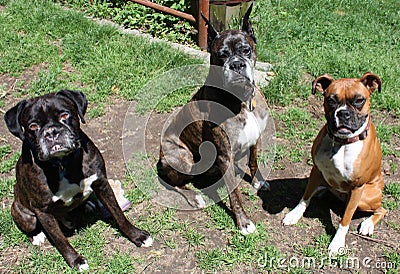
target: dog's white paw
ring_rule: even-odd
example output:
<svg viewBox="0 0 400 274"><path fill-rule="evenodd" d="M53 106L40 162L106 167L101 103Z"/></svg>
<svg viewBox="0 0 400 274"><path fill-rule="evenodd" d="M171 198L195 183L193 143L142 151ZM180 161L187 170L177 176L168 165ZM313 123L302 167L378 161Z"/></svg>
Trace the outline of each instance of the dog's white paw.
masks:
<svg viewBox="0 0 400 274"><path fill-rule="evenodd" d="M270 184L266 181L256 181L251 185L257 190L261 190L259 189L267 191L270 190Z"/></svg>
<svg viewBox="0 0 400 274"><path fill-rule="evenodd" d="M36 246L39 246L45 242L46 236L43 232L40 232L40 233L32 237L32 244Z"/></svg>
<svg viewBox="0 0 400 274"><path fill-rule="evenodd" d="M302 200L295 208L288 213L286 215L282 221L283 225L293 225L297 223L303 215L306 209L306 205Z"/></svg>
<svg viewBox="0 0 400 274"><path fill-rule="evenodd" d="M80 264L78 267L78 269L80 272L85 271L89 269L89 266L86 260L85 259L85 263L84 264Z"/></svg>
<svg viewBox="0 0 400 274"><path fill-rule="evenodd" d="M336 239L336 241L334 237L328 248L329 256L334 256L338 254L342 254L342 253L345 248L345 239Z"/></svg>
<svg viewBox="0 0 400 274"><path fill-rule="evenodd" d="M206 205L206 203L203 198L200 194L198 194L195 196L196 204L197 208L204 208Z"/></svg>
<svg viewBox="0 0 400 274"><path fill-rule="evenodd" d="M148 247L152 246L153 242L153 240L151 236L150 236L145 240L144 240L142 245L140 246L143 247Z"/></svg>
<svg viewBox="0 0 400 274"><path fill-rule="evenodd" d="M341 226L339 223L339 228L338 228L334 237L328 248L329 256L333 256L337 254L342 255L345 249L345 238L349 228L349 226Z"/></svg>
<svg viewBox="0 0 400 274"><path fill-rule="evenodd" d="M374 230L374 224L372 220L372 216L362 222L359 229L359 234L371 236L373 234Z"/></svg>
<svg viewBox="0 0 400 274"><path fill-rule="evenodd" d="M240 232L244 235L247 235L252 233L256 231L256 228L253 222L251 220L250 222L247 226L242 228L241 230L240 228Z"/></svg>

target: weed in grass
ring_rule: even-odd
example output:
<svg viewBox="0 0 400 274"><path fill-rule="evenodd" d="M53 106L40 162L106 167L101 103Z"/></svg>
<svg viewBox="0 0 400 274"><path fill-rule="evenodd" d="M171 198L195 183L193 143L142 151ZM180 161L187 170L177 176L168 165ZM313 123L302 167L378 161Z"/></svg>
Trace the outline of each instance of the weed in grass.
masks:
<svg viewBox="0 0 400 274"><path fill-rule="evenodd" d="M0 210L0 235L2 235L3 239L0 243L0 250L12 246L16 246L25 243L29 242L27 237L18 229L14 222L12 218L10 209L6 208L8 209L4 209Z"/></svg>
<svg viewBox="0 0 400 274"><path fill-rule="evenodd" d="M4 197L12 197L13 195L13 187L16 181L14 177L9 177L11 178L0 178L0 200Z"/></svg>
<svg viewBox="0 0 400 274"><path fill-rule="evenodd" d="M385 268L385 273L390 274L395 274L399 273L400 269L400 255L398 252L394 251L387 251L384 253L384 257L389 260L388 261L387 266L391 266L386 269ZM388 264L391 263L390 265Z"/></svg>
<svg viewBox="0 0 400 274"><path fill-rule="evenodd" d="M7 173L11 171L15 166L21 154L20 152L15 152L17 153L12 154L10 158L2 161L0 164L0 173Z"/></svg>
<svg viewBox="0 0 400 274"><path fill-rule="evenodd" d="M241 234L237 231L234 231L232 236L228 238L229 244L226 248L217 248L209 250L196 252L196 255L200 268L207 270L216 270L225 268L229 268L238 263L243 263L250 264L268 270L272 269L275 266L263 262L268 262L272 258L277 258L282 256L279 252L277 248L267 243L268 240L266 227L261 224L256 224L257 232L246 236Z"/></svg>
<svg viewBox="0 0 400 274"><path fill-rule="evenodd" d="M119 251L120 250L115 250L112 256L107 260L106 264L106 268L108 273L134 273L135 271L134 263L135 261L133 257L128 253L124 253Z"/></svg>
<svg viewBox="0 0 400 274"><path fill-rule="evenodd" d="M87 115L89 119L91 119L103 116L105 114L104 105L105 104L100 103L95 106L89 109Z"/></svg>
<svg viewBox="0 0 400 274"><path fill-rule="evenodd" d="M7 144L5 145L1 145L0 148L0 158L2 161L4 157L11 153L11 146Z"/></svg>
<svg viewBox="0 0 400 274"><path fill-rule="evenodd" d="M396 182L394 182L385 185L383 193L388 196L384 198L383 202L383 206L389 210L393 210L399 207L400 205L400 183Z"/></svg>
<svg viewBox="0 0 400 274"><path fill-rule="evenodd" d="M150 167L149 162L151 160L146 154L140 153L135 153L131 156L131 160L128 161L128 168L129 172L128 175L128 179L134 183L136 187L128 190L126 194L128 199L129 199L135 203L140 203L145 200L149 200L151 198L156 194L160 187L158 183L156 183L157 178L157 174L155 170Z"/></svg>
<svg viewBox="0 0 400 274"><path fill-rule="evenodd" d="M182 233L182 237L185 238L189 246L189 247L193 247L201 245L204 245L205 241L205 236L201 233L199 232L195 229L190 226Z"/></svg>
<svg viewBox="0 0 400 274"><path fill-rule="evenodd" d="M233 218L230 214L228 214L226 206L223 202L221 202L217 204L214 204L206 208L205 211L208 213L212 220L212 224L209 224L211 228L215 229L224 230L234 230L235 228L235 224Z"/></svg>

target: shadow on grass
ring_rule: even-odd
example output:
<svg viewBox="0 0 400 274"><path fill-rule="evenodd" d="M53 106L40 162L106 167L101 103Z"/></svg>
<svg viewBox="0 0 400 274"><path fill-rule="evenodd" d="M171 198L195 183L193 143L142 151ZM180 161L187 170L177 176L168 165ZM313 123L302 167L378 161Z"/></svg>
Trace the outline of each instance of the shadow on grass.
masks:
<svg viewBox="0 0 400 274"><path fill-rule="evenodd" d="M271 189L270 191L258 191L258 196L262 199L263 203L262 206L264 210L271 214L276 214L281 212L285 208L293 209L301 199L306 187L309 178L288 178L286 179L278 179L269 181ZM337 223L332 223L331 211L340 217L342 217L346 206L346 202L342 201L329 191L324 190L312 197L310 204L305 212L303 217L308 218L318 218L324 227L327 234L333 236L336 232ZM362 212L356 212L353 217L354 220L372 215L370 213Z"/></svg>

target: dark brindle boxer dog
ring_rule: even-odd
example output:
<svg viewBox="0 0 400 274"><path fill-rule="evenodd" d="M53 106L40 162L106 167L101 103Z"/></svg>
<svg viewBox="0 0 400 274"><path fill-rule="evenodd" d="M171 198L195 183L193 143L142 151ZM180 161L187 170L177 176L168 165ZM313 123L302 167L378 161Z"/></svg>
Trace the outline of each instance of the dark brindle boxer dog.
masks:
<svg viewBox="0 0 400 274"><path fill-rule="evenodd" d="M345 247L345 238L353 215L356 210L364 211L373 213L371 217L362 222L358 232L363 235L372 235L376 224L384 217L386 210L381 207L382 197L382 192L384 185L382 173L382 154L375 128L370 118L370 96L376 90L380 91L382 82L379 77L371 73L365 73L360 79L347 78L335 80L326 74L319 77L313 82L312 89L313 94L317 90L324 95L324 107L327 123L320 131L312 147L312 156L314 164L304 195L299 204L284 217L283 224L288 225L297 223L305 211L312 197L317 190L319 186L327 187L339 197L346 197L347 205L336 233L328 248L330 254L335 254Z"/></svg>
<svg viewBox="0 0 400 274"><path fill-rule="evenodd" d="M78 91L62 90L58 92L19 102L16 106L7 111L4 118L9 131L22 140L22 154L16 166L16 184L14 188L15 199L12 205L11 212L13 219L22 232L26 233L34 245L40 245L47 236L62 255L69 266L84 270L88 268L87 260L75 251L60 229L59 222L69 225L65 217L72 210L83 204L93 191L117 223L121 231L125 235L137 246L148 246L152 245L152 239L148 233L135 227L127 220L119 206L107 179L105 165L103 158L96 146L80 128L80 121L84 124L84 115L86 111L87 103L85 95Z"/></svg>
<svg viewBox="0 0 400 274"><path fill-rule="evenodd" d="M257 148L259 137L267 125L268 112L265 98L259 89L254 86L254 68L256 60L256 40L249 19L251 11L251 6L243 18L242 30L229 30L219 33L209 24L208 20L204 18L208 25L210 60L211 66L205 85L197 91L190 101L171 122L162 134L160 149L160 158L157 166L160 178L184 196L191 205L199 208L205 205L204 200L192 190L187 189L185 185L196 180L197 176L216 173L222 176L228 191L232 210L236 218L236 222L242 234L248 234L255 231L255 226L246 214L242 206L240 192L237 185L239 181L235 176L235 163L247 153L249 157L248 165L253 183L258 188L265 183L257 169ZM202 145L212 144L213 149L202 152ZM210 157L215 151L215 158ZM199 187L204 187L204 182Z"/></svg>

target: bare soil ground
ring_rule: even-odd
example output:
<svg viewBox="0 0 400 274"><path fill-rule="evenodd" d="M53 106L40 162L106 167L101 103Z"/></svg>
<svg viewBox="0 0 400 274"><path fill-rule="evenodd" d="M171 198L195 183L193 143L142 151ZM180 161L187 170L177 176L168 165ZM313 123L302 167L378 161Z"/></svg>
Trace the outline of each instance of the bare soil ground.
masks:
<svg viewBox="0 0 400 274"><path fill-rule="evenodd" d="M284 158L282 163L285 168L272 170L268 179L271 185L271 192L258 192L257 207L252 204L244 194L244 204L252 219L257 223L264 223L269 229L269 244L275 245L287 258L294 256L301 259L300 248L314 243L316 237L325 232L333 234L338 223L344 206L339 200L329 194L314 199L299 226L283 227L280 222L289 209L296 205L304 190L311 167L305 158L302 163L293 163ZM115 237L115 231L110 231L107 237L108 244L105 245L105 253L111 252L116 249L130 252L133 257L145 258L144 262L138 263L136 272L153 273L198 273L202 271L196 263L195 253L198 247L188 246L181 236L172 231L170 235L174 238L177 248L172 249L157 241L152 248L146 249L137 248L123 237ZM122 132L125 115L130 103L117 98L111 98L104 116L88 120L83 129L94 141L103 154L106 162L109 178L125 178L127 170L125 166L122 148ZM347 243L353 254L361 260L366 257L372 258L373 262L381 262L387 260L383 255L386 251L399 251L400 233L392 224L399 224L400 208L390 212L377 227L373 238L364 238L350 233L347 237ZM225 232L207 228L207 223L211 221L204 211L178 211L175 217L179 219L186 220L194 227L206 236L205 244L207 248L220 247L229 244ZM35 78L39 68L47 64L43 64L27 70L18 78L7 75L0 75L0 83L8 93L4 95L6 104L2 111L6 110L17 103L21 98L15 96L15 83L24 79L25 85L29 85L30 81ZM10 265L18 264L23 257L28 253L28 249L24 246L11 247L1 251L0 272L8 270ZM150 200L137 205L126 213L132 221L140 216L145 217L150 214L149 209L162 211L163 207ZM0 119L0 145L8 144L12 146L13 151L19 151L21 142L15 138L7 131L3 119ZM310 96L308 109L323 125L322 102ZM262 272L257 266L258 258L254 258L254 265L236 265L233 270L227 271L237 273ZM166 116L160 114L158 119L152 119L148 125L152 130L160 132ZM398 123L395 118L383 113L377 113L373 120L377 121L385 119L385 123L390 124ZM386 170L385 175L385 182L400 182L400 173L393 174ZM159 139L153 138L147 142L151 152L157 154ZM383 166L387 167L390 161L400 164L399 159L392 157L385 157ZM382 273L382 270L363 267L359 271L371 273ZM353 232L362 219L355 217L350 226ZM276 120L276 131L285 130L284 124ZM2 207L9 207L12 201L4 198L1 202ZM275 113L283 112L286 108L270 106ZM323 269L323 273L337 273L340 269ZM292 149L309 151L311 145L306 147L292 147ZM396 135L395 146L400 148L400 137ZM47 243L42 249L53 248ZM1 176L8 177L12 176L12 172ZM284 144L285 140L278 140L278 144ZM351 273L358 271L350 268ZM249 187L245 183L244 188Z"/></svg>

